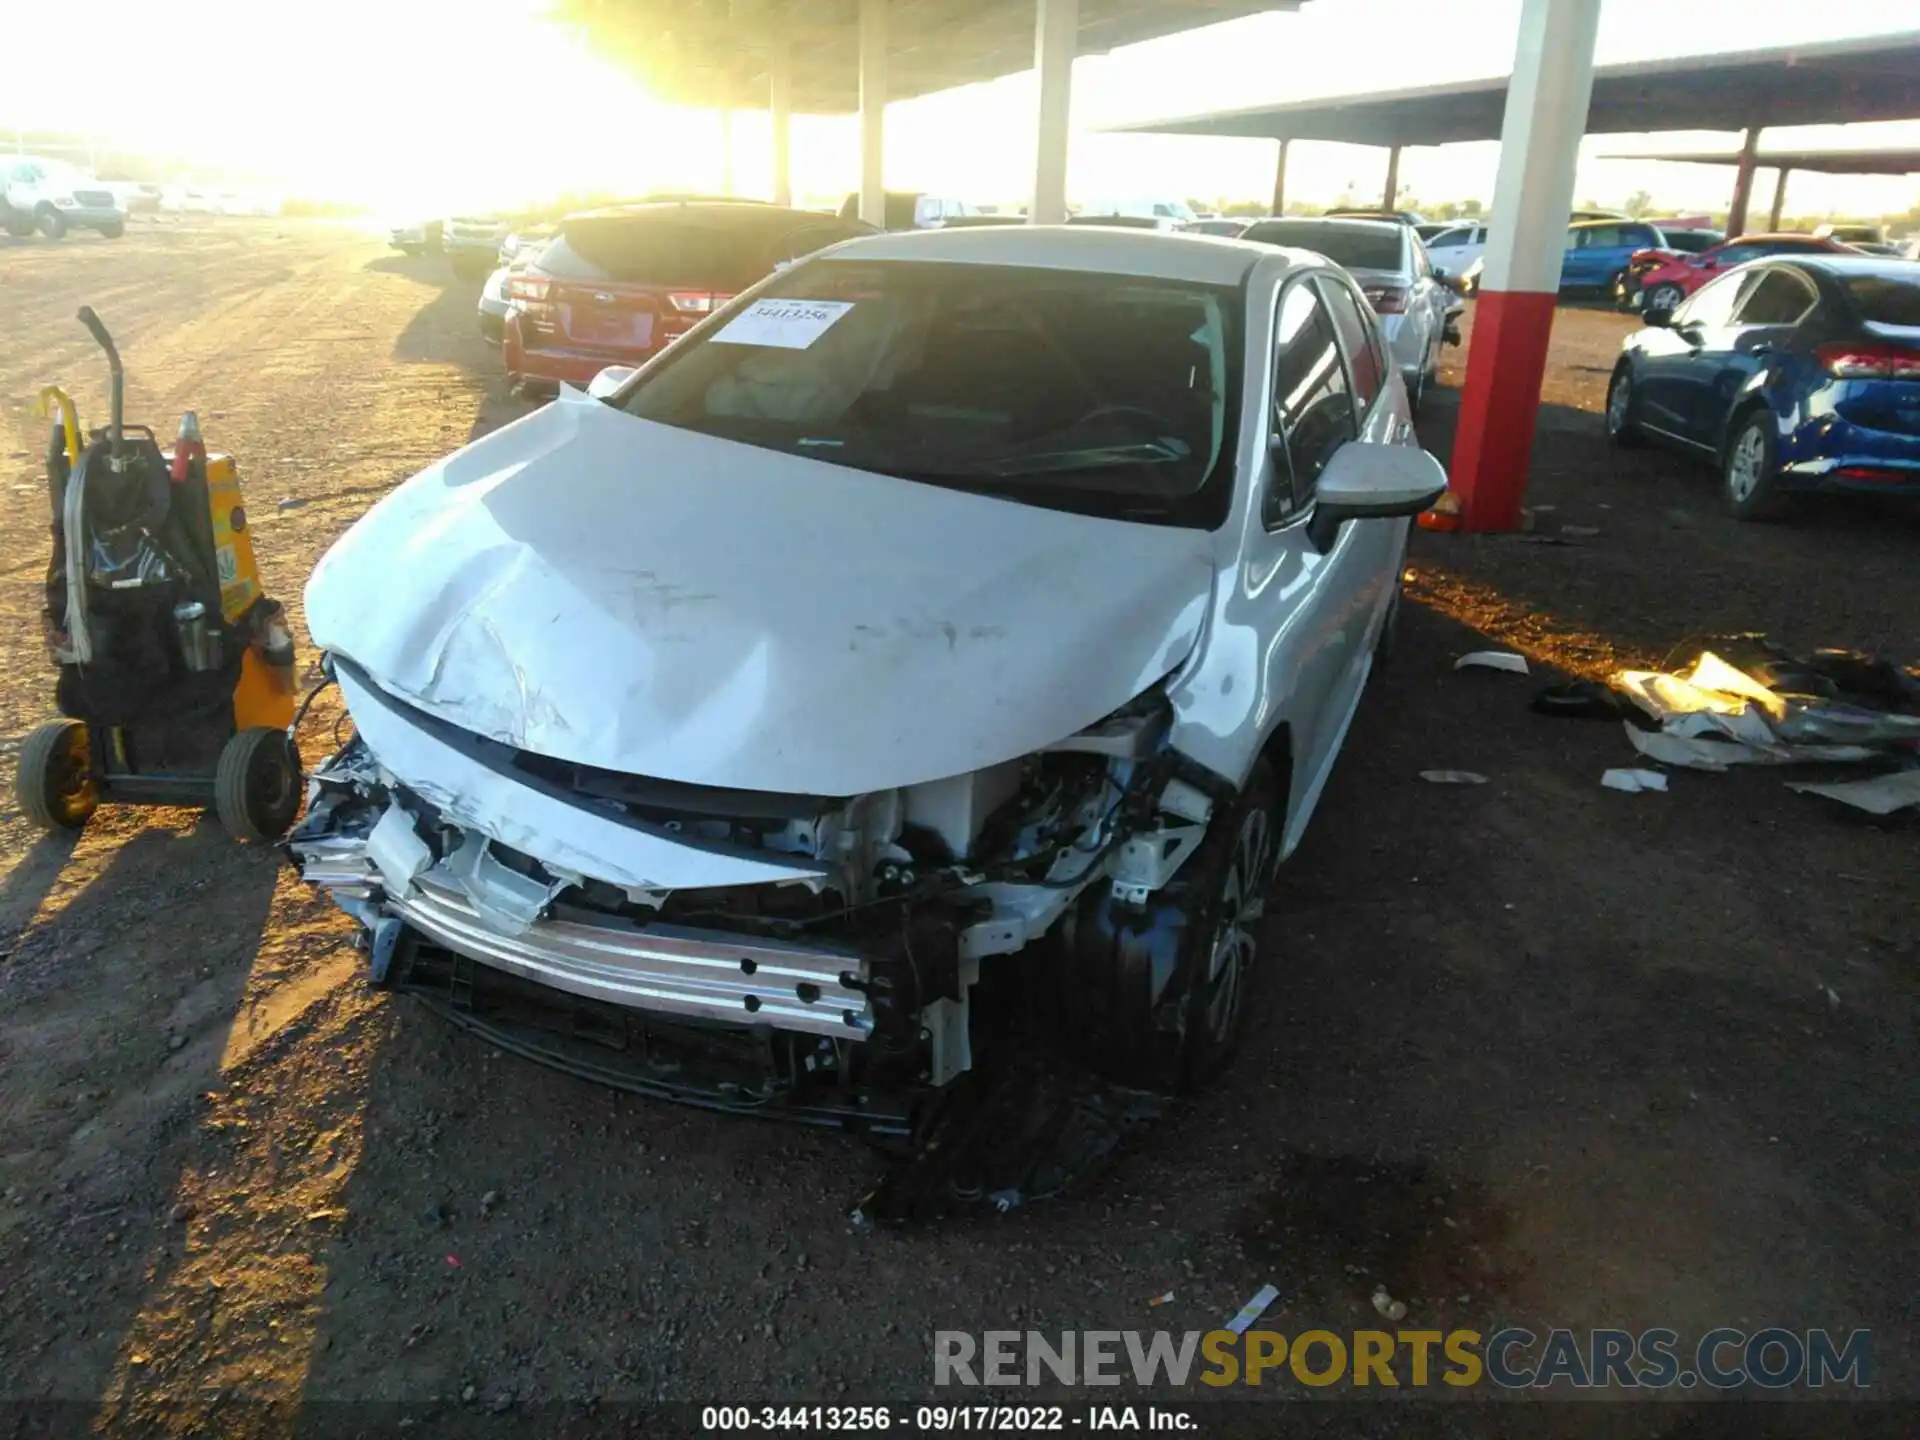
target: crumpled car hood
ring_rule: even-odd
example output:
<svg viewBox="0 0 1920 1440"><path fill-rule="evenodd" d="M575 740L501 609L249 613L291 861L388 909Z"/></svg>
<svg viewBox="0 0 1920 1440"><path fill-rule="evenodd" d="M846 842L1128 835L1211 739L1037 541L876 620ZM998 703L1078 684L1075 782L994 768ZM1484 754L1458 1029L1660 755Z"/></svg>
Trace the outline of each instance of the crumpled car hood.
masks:
<svg viewBox="0 0 1920 1440"><path fill-rule="evenodd" d="M1213 563L1202 532L1078 516L909 482L649 423L571 393L429 468L380 501L322 558L305 591L307 623L317 645L353 660L380 688L460 727L522 749L599 768L718 787L843 796L937 779L1018 757L1084 728L1161 678L1190 652L1204 617Z"/></svg>

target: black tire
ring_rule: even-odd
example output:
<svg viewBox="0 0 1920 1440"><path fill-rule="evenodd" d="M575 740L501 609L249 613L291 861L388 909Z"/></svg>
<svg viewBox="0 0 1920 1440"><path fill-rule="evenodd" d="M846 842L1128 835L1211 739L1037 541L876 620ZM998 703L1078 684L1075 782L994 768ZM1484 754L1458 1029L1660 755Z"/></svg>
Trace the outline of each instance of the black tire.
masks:
<svg viewBox="0 0 1920 1440"><path fill-rule="evenodd" d="M1607 437L1615 446L1632 447L1644 442L1644 433L1641 427L1639 401L1630 363L1623 361L1616 366L1609 384L1604 416Z"/></svg>
<svg viewBox="0 0 1920 1440"><path fill-rule="evenodd" d="M1736 416L1721 455L1721 490L1723 503L1729 514L1746 522L1778 519L1788 511L1790 501L1779 489L1774 419L1770 411L1762 407L1747 410Z"/></svg>
<svg viewBox="0 0 1920 1440"><path fill-rule="evenodd" d="M26 818L44 830L76 830L84 826L98 804L98 787L92 772L92 759L87 728L80 720L64 719L45 722L32 731L21 745L15 779L15 799Z"/></svg>
<svg viewBox="0 0 1920 1440"><path fill-rule="evenodd" d="M1409 415L1417 417L1424 400L1428 377L1424 367L1406 385Z"/></svg>
<svg viewBox="0 0 1920 1440"><path fill-rule="evenodd" d="M1062 960L1055 1006L1062 1040L1118 1082L1174 1093L1194 1090L1218 1075L1232 1057L1259 940L1257 930L1274 870L1284 807L1277 803L1273 770L1262 760L1238 796L1217 804L1206 837L1169 884L1154 896L1145 913L1118 911L1104 883L1093 887L1061 928Z"/></svg>
<svg viewBox="0 0 1920 1440"><path fill-rule="evenodd" d="M214 810L223 825L233 837L253 843L272 843L285 834L297 814L302 798L299 756L284 731L258 727L239 731L223 746L216 769Z"/></svg>
<svg viewBox="0 0 1920 1440"><path fill-rule="evenodd" d="M122 238L125 233L125 222L114 222L100 228L100 234L105 238L111 240Z"/></svg>
<svg viewBox="0 0 1920 1440"><path fill-rule="evenodd" d="M1662 282L1646 292L1643 302L1643 312L1658 309L1674 310L1686 299L1685 293L1679 285L1673 282Z"/></svg>
<svg viewBox="0 0 1920 1440"><path fill-rule="evenodd" d="M48 238L56 241L64 238L67 230L66 221L52 205L41 205L36 212L36 224L41 233Z"/></svg>

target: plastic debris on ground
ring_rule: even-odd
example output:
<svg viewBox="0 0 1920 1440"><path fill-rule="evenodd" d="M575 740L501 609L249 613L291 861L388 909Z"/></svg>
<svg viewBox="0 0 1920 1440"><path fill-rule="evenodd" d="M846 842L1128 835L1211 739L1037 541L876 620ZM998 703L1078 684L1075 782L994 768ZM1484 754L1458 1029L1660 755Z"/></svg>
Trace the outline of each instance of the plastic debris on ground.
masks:
<svg viewBox="0 0 1920 1440"><path fill-rule="evenodd" d="M1173 1302L1176 1294L1172 1289L1149 1299L1148 1304L1149 1308L1156 1308Z"/></svg>
<svg viewBox="0 0 1920 1440"><path fill-rule="evenodd" d="M1524 656L1512 652L1480 651L1466 654L1457 659L1454 666L1455 670L1479 668L1524 675L1530 674L1528 663Z"/></svg>
<svg viewBox="0 0 1920 1440"><path fill-rule="evenodd" d="M1691 664L1662 671L1620 671L1611 684L1634 707L1624 729L1636 752L1655 763L1705 771L1723 771L1736 764L1889 763L1904 767L1920 763L1920 674L1854 651L1820 650L1803 660L1757 635L1714 637L1694 650ZM1859 807L1882 815L1916 802L1905 798L1916 783L1897 774L1858 784ZM1534 704L1545 713L1604 714L1604 704L1591 696L1568 693L1562 701ZM1813 787L1815 794L1847 787ZM1845 793L1831 797L1853 804Z"/></svg>
<svg viewBox="0 0 1920 1440"><path fill-rule="evenodd" d="M1461 770L1424 770L1419 773L1420 778L1431 783L1447 785L1479 785L1487 783L1487 777L1479 773Z"/></svg>
<svg viewBox="0 0 1920 1440"><path fill-rule="evenodd" d="M1224 1328L1233 1334L1243 1334L1257 1322L1279 1297L1278 1287L1268 1283L1256 1292L1249 1300L1226 1324Z"/></svg>
<svg viewBox="0 0 1920 1440"><path fill-rule="evenodd" d="M1371 1298L1373 1308L1386 1319L1396 1322L1405 1318L1408 1309L1404 1302L1393 1299L1385 1287L1376 1287Z"/></svg>
<svg viewBox="0 0 1920 1440"><path fill-rule="evenodd" d="M1629 793L1640 793L1648 791L1665 792L1668 788L1666 775L1658 771L1628 768L1615 768L1606 770L1601 779L1602 787Z"/></svg>
<svg viewBox="0 0 1920 1440"><path fill-rule="evenodd" d="M1874 815L1885 816L1905 808L1920 806L1920 768L1880 776L1869 779L1829 784L1811 783L1790 783L1788 788L1798 792L1825 797Z"/></svg>

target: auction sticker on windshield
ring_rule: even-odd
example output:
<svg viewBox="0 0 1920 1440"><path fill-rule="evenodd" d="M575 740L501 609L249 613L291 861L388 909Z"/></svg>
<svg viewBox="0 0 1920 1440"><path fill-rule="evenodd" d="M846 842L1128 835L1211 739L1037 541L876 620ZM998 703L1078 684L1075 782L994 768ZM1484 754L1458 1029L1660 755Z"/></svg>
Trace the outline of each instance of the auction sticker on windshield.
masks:
<svg viewBox="0 0 1920 1440"><path fill-rule="evenodd" d="M806 350L853 307L853 302L825 300L764 299L755 302L713 336L713 342Z"/></svg>

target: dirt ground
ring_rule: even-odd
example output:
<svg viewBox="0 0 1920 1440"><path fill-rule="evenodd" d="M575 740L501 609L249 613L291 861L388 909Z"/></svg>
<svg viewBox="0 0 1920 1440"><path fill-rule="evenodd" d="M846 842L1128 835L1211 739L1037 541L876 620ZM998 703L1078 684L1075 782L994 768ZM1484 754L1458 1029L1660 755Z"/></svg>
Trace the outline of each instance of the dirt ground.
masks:
<svg viewBox="0 0 1920 1440"><path fill-rule="evenodd" d="M0 1402L61 1399L74 1430L309 1434L332 1402L385 1402L368 1433L492 1420L491 1433L558 1433L557 1408L639 1400L901 1401L929 1395L934 1329L1213 1329L1270 1280L1277 1329L1367 1327L1382 1283L1427 1327L1871 1328L1877 1395L1920 1398L1916 1337L1916 832L1851 821L1766 774L1676 775L1666 796L1603 791L1600 771L1632 760L1619 728L1532 715L1533 680L1452 671L1457 654L1495 642L1575 674L1658 658L1696 631L1762 629L1796 646L1848 645L1914 660L1920 521L1905 513L1829 504L1775 528L1723 518L1708 473L1668 454L1608 450L1597 412L1625 318L1573 308L1559 314L1532 491L1540 542L1418 535L1402 646L1364 705L1312 829L1278 884L1248 1042L1222 1084L1147 1132L1082 1192L1008 1216L873 1234L847 1218L879 1162L859 1141L640 1101L531 1067L364 986L345 920L308 896L271 853L237 847L199 813L104 809L76 841L45 839L0 805ZM52 704L37 615L47 539L37 387L63 381L95 424L105 416L105 368L72 313L92 303L129 364L129 414L170 431L184 407L241 460L265 578L294 611L312 563L373 499L422 465L519 412L474 324L474 288L353 230L314 223L145 224L118 242L0 243L0 467L16 504L0 536L0 732L8 755ZM1705 1434L1683 1408L1557 1407L1554 1433ZM1444 457L1463 350L1422 427ZM1435 1433L1478 1433L1490 1408L1449 1405ZM1428 767L1484 772L1475 789L1423 784ZM310 761L328 749L324 706L304 733Z"/></svg>

